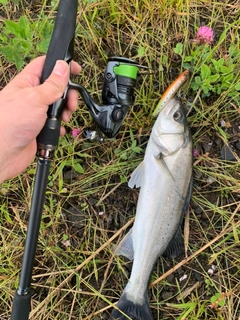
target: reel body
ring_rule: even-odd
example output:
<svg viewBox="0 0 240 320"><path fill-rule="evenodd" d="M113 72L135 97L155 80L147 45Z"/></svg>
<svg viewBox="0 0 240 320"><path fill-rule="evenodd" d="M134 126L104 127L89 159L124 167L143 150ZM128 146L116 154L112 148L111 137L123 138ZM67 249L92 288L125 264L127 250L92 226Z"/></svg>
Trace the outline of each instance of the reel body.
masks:
<svg viewBox="0 0 240 320"><path fill-rule="evenodd" d="M91 97L85 88L77 83L69 82L69 88L78 90L82 97L90 113L101 132L109 138L113 137L117 134L128 111L131 106L133 105L135 98L134 92L139 65L130 59L119 57L110 57L104 75L104 82L102 92L102 105L98 105Z"/></svg>

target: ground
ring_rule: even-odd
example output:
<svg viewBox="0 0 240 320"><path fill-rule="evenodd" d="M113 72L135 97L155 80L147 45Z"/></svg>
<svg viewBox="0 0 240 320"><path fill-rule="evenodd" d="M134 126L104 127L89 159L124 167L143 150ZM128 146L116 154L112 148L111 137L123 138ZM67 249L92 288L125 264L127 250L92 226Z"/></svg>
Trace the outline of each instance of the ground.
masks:
<svg viewBox="0 0 240 320"><path fill-rule="evenodd" d="M129 189L127 182L131 173L142 160L154 120L153 112L163 92L189 63L191 74L189 82L179 92L187 111L194 149L193 174L193 189L190 206L185 222L185 233L186 251L184 255L173 260L160 258L154 268L150 281L150 303L155 319L217 319L236 320L240 319L239 284L240 273L239 262L240 247L239 243L240 181L239 169L240 147L240 126L239 91L234 89L239 82L240 49L239 44L239 1L216 2L202 1L105 1L101 2L91 1L79 4L75 44L75 58L83 67L82 74L74 80L84 85L96 101L100 101L104 73L108 56L126 56L148 67L150 71L141 71L136 88L136 100L129 112L119 133L114 139L105 139L102 143L85 139L83 135L84 129L95 126L83 101L79 98L79 107L70 124L66 124L67 136L61 139L51 167L34 268L32 285L34 292L30 319L108 319L113 303L117 302L126 284L131 271L131 262L113 255L113 249L131 226L136 210L139 189ZM18 284L36 166L36 160L22 175L0 185L1 258L0 287L0 318L4 320L10 317L13 294ZM12 33L9 26L2 24L0 42L2 48L6 48L11 39L11 49L15 46L25 48L19 55L20 60L1 49L0 83L2 88L29 60L44 52L51 35L51 23L58 1L46 1L41 4L35 1L8 1L0 10L0 19L18 22L21 16L26 16L25 27L30 48L25 44L24 34ZM219 71L221 82L214 82L213 87L219 87L220 93L209 90L209 95L204 95L202 89L206 82L200 66L205 63L213 71L211 57L218 61L223 57L226 69L234 64L234 71ZM215 34L214 43L203 52L212 54L207 59L193 41L197 30L200 25L212 26ZM201 76L203 81L199 89L192 88L196 76ZM230 72L234 77L228 81L229 87L224 89L223 81ZM77 138L72 138L71 131L79 127L81 132ZM183 52L176 52L177 43L183 44ZM195 57L190 61L186 61L186 56ZM234 52L228 52L231 44Z"/></svg>

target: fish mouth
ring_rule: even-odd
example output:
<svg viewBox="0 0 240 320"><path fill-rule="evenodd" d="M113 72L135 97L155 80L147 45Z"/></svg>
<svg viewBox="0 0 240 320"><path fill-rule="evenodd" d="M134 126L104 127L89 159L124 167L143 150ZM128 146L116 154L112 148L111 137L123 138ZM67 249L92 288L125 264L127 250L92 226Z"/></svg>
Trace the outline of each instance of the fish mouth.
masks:
<svg viewBox="0 0 240 320"><path fill-rule="evenodd" d="M179 107L181 107L181 103L179 98L175 97L171 99L168 103L161 111L162 112L166 115L168 116L171 112L173 108L175 108L178 103Z"/></svg>
<svg viewBox="0 0 240 320"><path fill-rule="evenodd" d="M152 140L154 144L157 148L160 155L167 156L171 155L175 153L180 149L186 147L189 141L189 134L188 125L186 117L186 113L180 99L174 96L162 109L159 113L159 117L163 117L159 124L159 126L155 130L155 134L151 136ZM164 118L168 119L172 118L173 123L174 124L162 127L161 121L164 123ZM174 117L175 112L176 113L180 111L182 115L181 119L176 120ZM179 129L175 130L174 120L180 125ZM171 137L175 137L174 140L176 141L173 146L171 141Z"/></svg>
<svg viewBox="0 0 240 320"><path fill-rule="evenodd" d="M171 99L167 105L163 108L161 112L162 112L167 116L169 116L173 109L176 108L176 112L178 108L181 112L182 112L184 116L183 117L183 121L182 121L184 128L183 132L180 134L184 134L187 139L187 129L188 125L187 121L185 108L183 106L180 99L176 97L175 97Z"/></svg>

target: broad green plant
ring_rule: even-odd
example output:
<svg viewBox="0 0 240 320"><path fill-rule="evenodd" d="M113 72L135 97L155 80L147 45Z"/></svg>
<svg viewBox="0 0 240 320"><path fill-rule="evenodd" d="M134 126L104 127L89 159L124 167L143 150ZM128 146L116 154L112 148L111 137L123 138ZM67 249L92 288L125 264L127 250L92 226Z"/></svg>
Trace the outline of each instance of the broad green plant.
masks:
<svg viewBox="0 0 240 320"><path fill-rule="evenodd" d="M190 87L195 95L200 89L202 98L212 95L219 96L225 93L228 98L239 99L240 83L238 66L239 68L240 50L239 45L234 43L230 44L228 51L224 56L220 56L215 53L215 49L208 45L199 45L194 42L189 53L185 54L182 42L177 44L174 49L174 52L182 57L182 65L184 69L187 69L193 72L193 78L190 85Z"/></svg>
<svg viewBox="0 0 240 320"><path fill-rule="evenodd" d="M47 51L53 28L53 24L52 21L48 20L44 16L40 19L36 21L32 21L26 16L21 16L17 22L8 20L4 20L4 25L1 31L0 38L0 52L4 57L6 61L10 63L14 63L17 69L20 70L24 65L27 61L27 59L33 58L38 55L46 53Z"/></svg>

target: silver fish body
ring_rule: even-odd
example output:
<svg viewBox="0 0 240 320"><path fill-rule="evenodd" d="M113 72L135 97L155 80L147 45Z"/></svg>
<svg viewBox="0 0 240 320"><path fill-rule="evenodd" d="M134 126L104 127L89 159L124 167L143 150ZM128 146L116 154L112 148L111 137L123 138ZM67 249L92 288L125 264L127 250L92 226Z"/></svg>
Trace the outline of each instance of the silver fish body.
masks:
<svg viewBox="0 0 240 320"><path fill-rule="evenodd" d="M153 127L146 150L143 162L138 166L132 174L129 185L132 189L135 186L140 188L135 221L133 227L129 232L122 240L116 249L115 254L122 255L134 260L131 275L128 283L117 305L117 306L123 313L116 310L112 312L111 319L151 320L153 317L149 305L147 290L149 279L154 265L158 257L164 254L172 240L179 231L181 227L183 212L187 208L189 200L189 191L191 183L192 171L192 142L183 107L178 99L174 98L162 109ZM129 318L125 317L125 313Z"/></svg>

